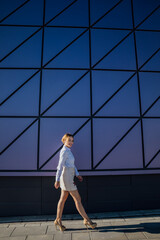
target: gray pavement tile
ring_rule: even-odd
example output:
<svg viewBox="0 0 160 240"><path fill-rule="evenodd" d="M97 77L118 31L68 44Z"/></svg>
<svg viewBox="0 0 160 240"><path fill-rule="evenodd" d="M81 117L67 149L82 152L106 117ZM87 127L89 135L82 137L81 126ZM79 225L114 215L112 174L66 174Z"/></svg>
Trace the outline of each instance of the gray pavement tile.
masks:
<svg viewBox="0 0 160 240"><path fill-rule="evenodd" d="M93 222L97 222L97 228L93 229L90 228L87 230L84 224L81 216L77 214L65 216L62 220L63 225L65 225L67 229L63 232L59 231L60 230L56 231L53 221L54 221L55 217L51 216L41 216L33 216L9 218L7 223L0 217L0 240L28 240L35 239L42 240L40 239L51 240L69 240L88 239L92 240L111 239L119 240L132 239L136 240L148 238L153 240L160 239L160 209L158 210L149 210L147 215L147 211L139 210L140 216L137 211L132 211L133 215L129 212L124 214L124 216L120 216L120 213L114 212L115 213L108 212L110 213L90 214L89 216Z"/></svg>
<svg viewBox="0 0 160 240"><path fill-rule="evenodd" d="M105 223L109 223L113 220L114 222L114 218L108 218L104 219L101 219L101 222ZM99 222L96 220L98 219L94 220L94 222Z"/></svg>
<svg viewBox="0 0 160 240"><path fill-rule="evenodd" d="M160 239L160 233L150 233L145 231L144 234L148 239Z"/></svg>
<svg viewBox="0 0 160 240"><path fill-rule="evenodd" d="M83 222L82 220L72 220L70 221L65 221L61 222L63 223L63 225L70 227L74 226L77 227L85 227L86 229L86 227ZM102 220L96 219L95 219L92 221L98 223L96 224L102 223Z"/></svg>
<svg viewBox="0 0 160 240"><path fill-rule="evenodd" d="M60 232L59 228L57 231L55 226L48 226L47 229L46 233L47 235L51 235L57 232Z"/></svg>
<svg viewBox="0 0 160 240"><path fill-rule="evenodd" d="M30 223L25 223L25 227L30 226L41 226L41 223L39 222L28 222Z"/></svg>
<svg viewBox="0 0 160 240"><path fill-rule="evenodd" d="M65 226L66 224L69 225L77 225L81 224L79 225L83 224L83 220L82 219L80 220L63 220L62 222Z"/></svg>
<svg viewBox="0 0 160 240"><path fill-rule="evenodd" d="M57 232L55 231L59 231L61 230L56 230L56 228L53 224L53 226L48 226L47 229L46 233L47 235L51 235L55 233Z"/></svg>
<svg viewBox="0 0 160 240"><path fill-rule="evenodd" d="M13 236L18 236L33 235L42 235L46 233L47 226L33 226L27 227L23 226L25 227L16 227L12 234L10 235Z"/></svg>
<svg viewBox="0 0 160 240"><path fill-rule="evenodd" d="M9 223L9 228L12 227L21 227L25 225L24 223L11 223L10 225Z"/></svg>
<svg viewBox="0 0 160 240"><path fill-rule="evenodd" d="M122 226L126 226L130 225L132 227L133 226L138 227L140 223L141 222L135 221L128 221L120 222L122 221L117 222L111 221L111 225L115 227L118 226L116 227Z"/></svg>
<svg viewBox="0 0 160 240"><path fill-rule="evenodd" d="M143 223L156 223L160 222L160 220L156 219L151 219L153 220L149 219L145 219L140 221L141 225Z"/></svg>
<svg viewBox="0 0 160 240"><path fill-rule="evenodd" d="M147 234L157 234L155 235L160 236L160 222L151 222L149 223L142 223L141 225L143 226L144 230L146 233Z"/></svg>
<svg viewBox="0 0 160 240"><path fill-rule="evenodd" d="M21 236L17 237L4 237L0 238L0 240L26 240L26 236Z"/></svg>
<svg viewBox="0 0 160 240"><path fill-rule="evenodd" d="M146 236L142 233L144 232L140 232L136 231L138 232L131 232L125 233L126 237L130 240L135 239L146 239Z"/></svg>
<svg viewBox="0 0 160 240"><path fill-rule="evenodd" d="M54 240L71 240L71 233L65 233L65 234L62 232L57 232L54 236Z"/></svg>
<svg viewBox="0 0 160 240"><path fill-rule="evenodd" d="M68 232L69 231L75 231L73 232L78 231L80 232L81 231L85 232L87 229L82 220L78 221L73 220L71 221L63 221L63 223L66 227ZM108 223L103 223L102 220L97 219L93 221L96 222L98 226L107 226L111 224L107 222ZM91 229L90 226L89 229Z"/></svg>
<svg viewBox="0 0 160 240"><path fill-rule="evenodd" d="M88 214L91 219L99 219L116 218L125 217L125 218L129 217L148 216L157 217L159 216L160 218L160 209L156 209L152 210L144 210L130 211L112 212L94 213L90 213ZM0 223L10 223L21 222L25 222L50 221L54 221L56 217L56 215L41 215L37 216L26 216L8 217L0 217ZM65 214L67 215L63 215L62 220L82 220L82 217L78 214Z"/></svg>
<svg viewBox="0 0 160 240"><path fill-rule="evenodd" d="M155 219L160 220L160 216L154 216L153 219Z"/></svg>
<svg viewBox="0 0 160 240"><path fill-rule="evenodd" d="M78 233L82 232L86 232L88 230L82 225L71 225L67 226L69 225L62 223L65 225L66 229L63 233L64 234L66 234L74 232L80 232ZM47 231L47 235L56 233L60 232L59 228L57 228L57 231L55 227L56 226L48 226Z"/></svg>
<svg viewBox="0 0 160 240"><path fill-rule="evenodd" d="M144 230L144 225L140 223L126 223L125 221L124 225L122 222L117 223L119 224L113 223L112 224L113 231L128 233L131 233L131 235L134 235L134 233L141 232Z"/></svg>
<svg viewBox="0 0 160 240"><path fill-rule="evenodd" d="M125 221L141 221L148 220L152 220L155 218L151 217L134 217L130 218L124 218Z"/></svg>
<svg viewBox="0 0 160 240"><path fill-rule="evenodd" d="M52 235L35 235L37 236L33 235L29 235L26 240L53 240L54 238L54 236Z"/></svg>
<svg viewBox="0 0 160 240"><path fill-rule="evenodd" d="M116 240L114 239L119 240L127 240L127 238L123 232L114 232L108 231L110 232L93 232L89 233L91 234L91 239L94 240L98 240L96 239L101 240L112 239Z"/></svg>
<svg viewBox="0 0 160 240"><path fill-rule="evenodd" d="M104 221L98 222L96 220L97 226L97 228L103 227L112 226L111 223L112 222L104 222L106 221L102 222Z"/></svg>
<svg viewBox="0 0 160 240"><path fill-rule="evenodd" d="M94 229L93 229L89 227L89 230L92 231L105 231L113 229L113 228L110 222L97 222L97 227Z"/></svg>
<svg viewBox="0 0 160 240"><path fill-rule="evenodd" d="M90 233L72 233L72 240L90 240Z"/></svg>
<svg viewBox="0 0 160 240"><path fill-rule="evenodd" d="M9 225L9 223L0 223L0 229L2 226L2 228L10 226Z"/></svg>
<svg viewBox="0 0 160 240"><path fill-rule="evenodd" d="M120 222L124 223L125 221L122 217L121 219L119 218L117 219L109 219L111 220L107 219L104 219L101 221L105 222L109 220L110 223L115 223L113 222L119 223Z"/></svg>
<svg viewBox="0 0 160 240"><path fill-rule="evenodd" d="M1 228L0 231L0 237L9 237L13 231L14 229L14 227L10 227L12 228Z"/></svg>
<svg viewBox="0 0 160 240"><path fill-rule="evenodd" d="M79 227L73 226L69 226L69 227L65 225L66 226L66 230L64 232L60 231L60 230L57 226L57 231L55 226L48 226L46 234L49 235L62 233L65 234L69 234L73 232L80 232L84 230L84 229Z"/></svg>
<svg viewBox="0 0 160 240"><path fill-rule="evenodd" d="M41 226L45 226L54 225L54 222L52 221L44 221L40 223Z"/></svg>

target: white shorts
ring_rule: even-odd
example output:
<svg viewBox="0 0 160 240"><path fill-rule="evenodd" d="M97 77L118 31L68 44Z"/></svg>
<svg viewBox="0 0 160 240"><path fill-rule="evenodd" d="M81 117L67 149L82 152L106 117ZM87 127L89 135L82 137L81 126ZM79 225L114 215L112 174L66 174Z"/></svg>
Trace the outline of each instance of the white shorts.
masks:
<svg viewBox="0 0 160 240"><path fill-rule="evenodd" d="M60 188L63 190L70 191L77 190L77 186L75 185L74 184L75 169L71 167L63 167L62 173L60 179Z"/></svg>

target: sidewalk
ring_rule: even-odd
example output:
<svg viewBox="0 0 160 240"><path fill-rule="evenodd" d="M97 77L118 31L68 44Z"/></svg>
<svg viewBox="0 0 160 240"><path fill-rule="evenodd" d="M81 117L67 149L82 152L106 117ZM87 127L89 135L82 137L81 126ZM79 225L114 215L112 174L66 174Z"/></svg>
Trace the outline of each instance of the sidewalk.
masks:
<svg viewBox="0 0 160 240"><path fill-rule="evenodd" d="M154 210L143 210L137 211L115 212L102 213L88 214L90 218L98 224L97 229L91 229L87 230L83 223L82 218L78 214L70 215L63 215L63 225L65 225L67 229L63 232L56 230L53 224L53 220L55 219L55 215L45 216L36 216L14 217L0 217L0 240L66 240L102 240L110 239L123 240L132 239L136 240L141 239L151 239L153 240L160 239L160 209Z"/></svg>

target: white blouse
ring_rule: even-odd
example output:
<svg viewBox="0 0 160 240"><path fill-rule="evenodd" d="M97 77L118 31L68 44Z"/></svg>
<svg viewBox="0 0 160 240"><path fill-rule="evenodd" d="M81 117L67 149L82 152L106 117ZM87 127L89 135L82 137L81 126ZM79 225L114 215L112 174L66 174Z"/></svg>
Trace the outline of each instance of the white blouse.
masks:
<svg viewBox="0 0 160 240"><path fill-rule="evenodd" d="M57 168L56 177L56 181L59 181L60 179L61 174L63 169L63 166L68 167L74 167L75 169L75 175L78 176L79 174L79 172L78 172L76 167L74 163L75 161L75 159L72 153L70 148L64 145L63 146L60 152L59 158L59 162Z"/></svg>

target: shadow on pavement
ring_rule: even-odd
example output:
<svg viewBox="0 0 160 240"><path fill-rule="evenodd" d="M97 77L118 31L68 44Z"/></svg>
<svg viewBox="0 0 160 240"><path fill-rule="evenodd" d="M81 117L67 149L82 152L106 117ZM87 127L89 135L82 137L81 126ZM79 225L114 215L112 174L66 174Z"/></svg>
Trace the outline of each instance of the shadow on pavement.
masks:
<svg viewBox="0 0 160 240"><path fill-rule="evenodd" d="M128 233L135 232L142 232L144 231L150 233L160 233L160 223L156 222L157 223L142 223L130 225L125 225L109 226L101 227L97 227L100 232L107 232L111 231L114 232L112 231L119 232L124 232Z"/></svg>
<svg viewBox="0 0 160 240"><path fill-rule="evenodd" d="M150 233L160 233L160 223L156 223L158 222L154 223L143 223L127 225L123 225L109 226L102 226L98 227L98 226L94 229L89 228L88 231L96 231L94 230L101 232L122 232L127 233L142 232L144 231ZM68 228L64 231L78 231L87 230L86 228Z"/></svg>

